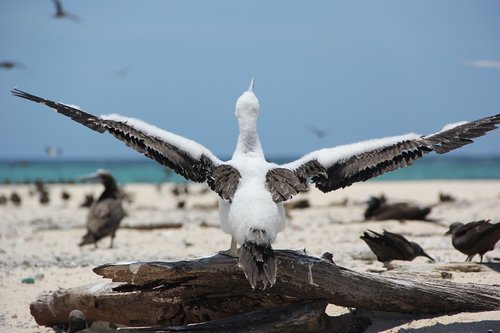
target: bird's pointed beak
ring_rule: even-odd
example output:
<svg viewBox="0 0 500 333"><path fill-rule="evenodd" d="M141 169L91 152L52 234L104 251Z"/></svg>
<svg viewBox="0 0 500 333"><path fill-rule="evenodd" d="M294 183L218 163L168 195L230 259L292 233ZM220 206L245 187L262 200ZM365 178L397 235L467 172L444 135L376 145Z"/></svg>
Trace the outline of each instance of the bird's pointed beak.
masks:
<svg viewBox="0 0 500 333"><path fill-rule="evenodd" d="M432 261L435 262L435 259L434 259L426 253L423 251L422 252L422 256L424 256L428 258Z"/></svg>
<svg viewBox="0 0 500 333"><path fill-rule="evenodd" d="M443 236L447 236L451 234L451 229L447 231L443 234Z"/></svg>
<svg viewBox="0 0 500 333"><path fill-rule="evenodd" d="M252 78L250 84L248 91L253 93L254 91L254 78Z"/></svg>
<svg viewBox="0 0 500 333"><path fill-rule="evenodd" d="M77 177L77 181L84 182L90 182L97 181L100 179L98 173L96 172L90 174Z"/></svg>

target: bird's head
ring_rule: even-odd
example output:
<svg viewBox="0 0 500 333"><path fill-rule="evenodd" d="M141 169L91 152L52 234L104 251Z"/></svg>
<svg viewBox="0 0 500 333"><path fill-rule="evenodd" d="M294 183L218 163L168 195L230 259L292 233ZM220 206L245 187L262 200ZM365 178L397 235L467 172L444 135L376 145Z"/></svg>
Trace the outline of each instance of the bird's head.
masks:
<svg viewBox="0 0 500 333"><path fill-rule="evenodd" d="M235 113L238 120L241 124L251 123L255 123L259 115L259 102L253 91L254 83L253 77L248 90L243 93L238 99L236 103L236 108Z"/></svg>
<svg viewBox="0 0 500 333"><path fill-rule="evenodd" d="M109 171L102 169L98 169L97 171L88 175L79 177L78 180L88 182L98 182L102 184L106 187L116 187L116 182L115 180Z"/></svg>
<svg viewBox="0 0 500 333"><path fill-rule="evenodd" d="M428 258L432 261L435 262L435 260L424 251L420 245L414 242L410 242L415 254L415 256L423 256Z"/></svg>
<svg viewBox="0 0 500 333"><path fill-rule="evenodd" d="M446 232L445 232L444 236L447 236L454 233L455 229L456 230L464 224L459 222L454 222L449 226L449 230Z"/></svg>

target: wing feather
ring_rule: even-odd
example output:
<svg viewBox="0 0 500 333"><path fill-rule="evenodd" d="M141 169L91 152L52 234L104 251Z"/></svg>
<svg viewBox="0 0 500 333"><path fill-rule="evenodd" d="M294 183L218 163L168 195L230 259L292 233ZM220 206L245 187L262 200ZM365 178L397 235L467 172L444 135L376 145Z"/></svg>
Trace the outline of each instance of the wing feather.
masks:
<svg viewBox="0 0 500 333"><path fill-rule="evenodd" d="M315 151L295 161L282 165L281 167L291 170L302 177L310 178L322 192L327 192L349 186L356 182L364 181L409 165L414 161L433 151L439 154L443 154L473 142L473 139L479 137L496 128L500 121L500 114L499 114L474 121L460 124L433 134L425 136L410 134L367 141Z"/></svg>
<svg viewBox="0 0 500 333"><path fill-rule="evenodd" d="M177 135L157 128L132 118L128 118L116 115L104 116L96 116L71 106L46 99L16 89L12 89L12 94L16 96L49 106L58 112L95 131L102 133L107 131L130 147L161 164L170 168L187 179L197 182L204 182L209 178L213 170L222 162L203 146L193 141Z"/></svg>

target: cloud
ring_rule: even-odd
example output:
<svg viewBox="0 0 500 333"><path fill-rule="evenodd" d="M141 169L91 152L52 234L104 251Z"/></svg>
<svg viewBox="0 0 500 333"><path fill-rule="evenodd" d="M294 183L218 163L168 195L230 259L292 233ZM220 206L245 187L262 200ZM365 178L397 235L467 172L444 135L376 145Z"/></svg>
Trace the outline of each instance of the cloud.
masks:
<svg viewBox="0 0 500 333"><path fill-rule="evenodd" d="M469 66L475 67L492 68L500 69L500 61L490 60L476 60L474 61L466 61L465 64Z"/></svg>

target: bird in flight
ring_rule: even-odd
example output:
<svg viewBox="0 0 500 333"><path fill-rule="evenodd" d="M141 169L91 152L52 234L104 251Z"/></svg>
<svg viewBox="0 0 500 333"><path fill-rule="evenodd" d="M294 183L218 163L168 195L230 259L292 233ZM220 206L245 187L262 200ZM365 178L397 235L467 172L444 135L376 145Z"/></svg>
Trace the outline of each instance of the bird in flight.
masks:
<svg viewBox="0 0 500 333"><path fill-rule="evenodd" d="M22 63L11 61L1 61L0 64L0 68L2 68L8 70L16 68L21 69L25 69L25 67Z"/></svg>
<svg viewBox="0 0 500 333"><path fill-rule="evenodd" d="M54 18L58 19L61 18L66 18L75 22L79 22L82 20L76 15L71 13L64 10L62 4L60 0L53 0L56 8L56 11L54 15Z"/></svg>
<svg viewBox="0 0 500 333"><path fill-rule="evenodd" d="M301 192L307 191L310 183L314 183L320 191L327 192L339 189L409 165L429 152L441 154L473 142L472 139L483 135L500 124L500 114L469 122L457 123L431 135L407 134L317 150L289 163L279 165L266 161L257 131L257 121L260 111L259 102L254 92L254 82L252 78L249 89L238 98L235 110L239 131L236 148L230 160L222 161L203 145L176 134L166 131L137 119L125 117L115 114L96 116L69 105L42 98L16 89L12 90L13 95L43 104L97 132L108 132L128 146L194 182L207 182L209 186L219 197L221 229L232 236L230 249L228 253L239 258L239 265L243 270L252 288L272 286L276 283L277 265L271 244L276 240L277 234L285 228L284 202Z"/></svg>

